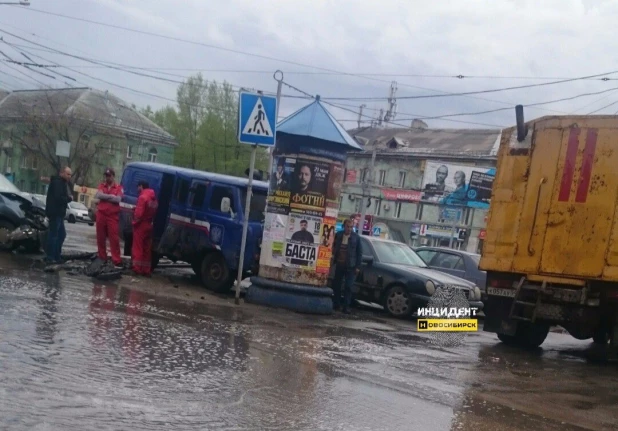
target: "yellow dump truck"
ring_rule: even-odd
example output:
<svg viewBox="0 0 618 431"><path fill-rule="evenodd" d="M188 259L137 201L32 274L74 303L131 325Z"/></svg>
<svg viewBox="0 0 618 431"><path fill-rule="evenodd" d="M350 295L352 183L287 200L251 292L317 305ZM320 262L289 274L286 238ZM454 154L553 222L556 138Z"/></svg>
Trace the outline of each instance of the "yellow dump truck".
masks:
<svg viewBox="0 0 618 431"><path fill-rule="evenodd" d="M495 177L487 222L487 231L480 264L481 269L487 271L487 297L484 310L485 315L484 330L497 333L502 342L523 347L538 347L543 343L551 325L560 325L579 340L593 339L598 344L609 344L608 352L615 352L618 345L618 163L618 116L575 116L543 117L524 124L522 107L516 109L517 125L502 132Z"/></svg>

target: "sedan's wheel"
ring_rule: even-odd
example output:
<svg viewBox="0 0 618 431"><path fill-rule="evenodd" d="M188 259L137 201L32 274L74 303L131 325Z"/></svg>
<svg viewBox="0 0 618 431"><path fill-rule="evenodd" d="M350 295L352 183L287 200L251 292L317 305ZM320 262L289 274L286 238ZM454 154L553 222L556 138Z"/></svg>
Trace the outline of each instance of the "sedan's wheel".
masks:
<svg viewBox="0 0 618 431"><path fill-rule="evenodd" d="M4 221L0 221L0 250L5 251L12 251L15 247L14 241L9 240L9 235L15 228L11 223Z"/></svg>
<svg viewBox="0 0 618 431"><path fill-rule="evenodd" d="M70 215L68 219L68 222L72 224L76 223L76 219L74 215Z"/></svg>
<svg viewBox="0 0 618 431"><path fill-rule="evenodd" d="M404 317L410 315L412 311L412 301L407 291L401 286L394 286L388 290L385 299L385 309L392 315L396 317Z"/></svg>

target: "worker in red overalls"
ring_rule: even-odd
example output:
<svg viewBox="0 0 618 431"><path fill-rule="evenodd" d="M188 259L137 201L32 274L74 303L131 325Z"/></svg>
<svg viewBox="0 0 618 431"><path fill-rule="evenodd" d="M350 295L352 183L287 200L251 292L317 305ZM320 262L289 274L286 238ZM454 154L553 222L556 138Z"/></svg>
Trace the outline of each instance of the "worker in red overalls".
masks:
<svg viewBox="0 0 618 431"><path fill-rule="evenodd" d="M96 220L96 233L98 249L98 255L100 259L107 260L106 243L108 237L110 245L112 260L115 267L122 268L122 261L120 252L119 233L119 223L120 203L123 193L122 186L115 182L115 173L113 169L107 168L104 173L105 179L99 186L95 198L99 200L97 207Z"/></svg>
<svg viewBox="0 0 618 431"><path fill-rule="evenodd" d="M140 181L138 184L138 191L139 195L132 222L133 230L132 255L132 270L138 275L150 276L152 270L151 266L152 252L153 218L154 219L158 205L157 199L154 192L146 181Z"/></svg>

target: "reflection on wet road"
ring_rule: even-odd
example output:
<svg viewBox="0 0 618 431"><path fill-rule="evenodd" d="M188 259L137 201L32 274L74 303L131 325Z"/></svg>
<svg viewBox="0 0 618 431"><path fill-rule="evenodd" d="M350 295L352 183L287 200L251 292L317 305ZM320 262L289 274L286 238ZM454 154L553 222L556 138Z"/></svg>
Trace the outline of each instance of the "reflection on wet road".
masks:
<svg viewBox="0 0 618 431"><path fill-rule="evenodd" d="M108 284L93 284L88 280L36 272L4 270L0 278L0 429L83 429L352 430L534 430L615 429L618 425L618 367L588 363L580 356L590 344L552 333L542 353L519 352L497 344L492 335L480 333L468 337L465 347L445 351L431 347L426 338L411 330L412 324L364 315L348 320L340 317L318 318L256 307L237 308L175 301Z"/></svg>

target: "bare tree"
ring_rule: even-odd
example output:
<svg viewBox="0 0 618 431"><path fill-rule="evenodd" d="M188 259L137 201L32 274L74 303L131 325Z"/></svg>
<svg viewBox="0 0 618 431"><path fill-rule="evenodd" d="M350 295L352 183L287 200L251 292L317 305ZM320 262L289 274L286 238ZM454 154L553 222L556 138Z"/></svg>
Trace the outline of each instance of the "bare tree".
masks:
<svg viewBox="0 0 618 431"><path fill-rule="evenodd" d="M23 132L17 138L23 149L32 157L36 157L55 172L59 172L63 166L68 165L73 170L73 183L78 184L84 184L87 180L93 166L99 165L98 160L98 150L110 145L109 136L103 132L94 119L85 118L74 111L64 110L55 106L49 94L45 92L40 103L27 106L20 101L19 109L22 120ZM58 140L69 142L71 147L68 159L56 156L56 146Z"/></svg>

